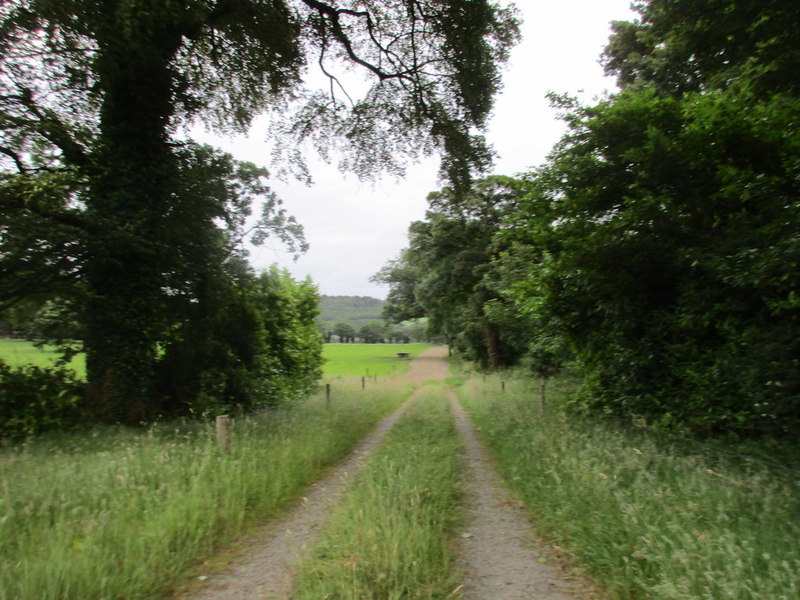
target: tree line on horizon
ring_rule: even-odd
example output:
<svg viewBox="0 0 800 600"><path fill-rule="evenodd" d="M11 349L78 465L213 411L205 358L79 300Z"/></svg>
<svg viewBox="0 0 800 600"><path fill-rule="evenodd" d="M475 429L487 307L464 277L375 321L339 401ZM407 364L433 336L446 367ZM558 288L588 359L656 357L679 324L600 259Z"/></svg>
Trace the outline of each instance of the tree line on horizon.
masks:
<svg viewBox="0 0 800 600"><path fill-rule="evenodd" d="M392 321L428 316L431 329L464 355L492 369L521 364L545 378L569 368L584 381L573 405L581 410L694 434L778 435L793 439L800 431L800 23L800 12L787 4L744 0L652 0L637 5L638 20L615 23L602 59L607 73L617 77L619 91L588 106L566 96L551 96L568 128L541 167L514 177L494 176L475 181L466 195L448 187L429 195L427 217L410 225L407 248L375 276L391 286L384 315Z"/></svg>
<svg viewBox="0 0 800 600"><path fill-rule="evenodd" d="M391 324L386 322L382 316L385 300L367 296L333 296L322 294L320 298L320 312L317 323L325 343L395 343L426 342L432 338L428 335L427 324L424 320Z"/></svg>

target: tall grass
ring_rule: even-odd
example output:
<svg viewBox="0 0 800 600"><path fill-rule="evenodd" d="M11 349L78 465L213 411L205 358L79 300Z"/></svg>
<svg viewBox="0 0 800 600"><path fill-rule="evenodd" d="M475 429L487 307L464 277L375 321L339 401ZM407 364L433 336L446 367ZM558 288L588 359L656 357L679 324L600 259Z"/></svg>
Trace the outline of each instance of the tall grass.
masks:
<svg viewBox="0 0 800 600"><path fill-rule="evenodd" d="M314 398L291 410L274 411L237 420L234 427L232 453L226 456L217 449L211 425L157 426L145 432L122 430L97 430L90 435L46 437L0 454L0 600L133 599L159 597L199 561L230 542L249 526L270 516L292 501L323 469L349 450L375 423L407 397L410 388L398 386L381 390L374 387L368 397L359 389L339 393L328 409L324 398Z"/></svg>
<svg viewBox="0 0 800 600"><path fill-rule="evenodd" d="M504 395L496 393L497 382L474 379L461 390L463 402L491 444L505 478L534 514L539 528L609 588L611 598L661 600L786 600L800 598L800 499L797 472L743 456L737 447L713 447L659 438L650 433L597 420L575 417L554 409L541 412L538 395L511 385Z"/></svg>
<svg viewBox="0 0 800 600"><path fill-rule="evenodd" d="M343 600L444 599L458 586L452 573L449 548L451 527L457 514L459 458L459 449L449 408L440 387L426 390L427 395L416 402L400 420L335 511L319 542L301 567L292 598L315 600L326 598Z"/></svg>

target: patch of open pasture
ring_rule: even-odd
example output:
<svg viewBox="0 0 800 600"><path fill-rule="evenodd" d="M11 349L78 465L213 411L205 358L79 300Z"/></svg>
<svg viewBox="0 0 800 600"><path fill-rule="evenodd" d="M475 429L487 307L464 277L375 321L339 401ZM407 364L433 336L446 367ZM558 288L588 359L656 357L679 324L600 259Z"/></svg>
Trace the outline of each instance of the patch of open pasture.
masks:
<svg viewBox="0 0 800 600"><path fill-rule="evenodd" d="M349 450L384 416L406 399L411 387L393 386L371 389L368 402L355 384L348 393L344 385L329 403L323 393L292 409L268 411L256 416L236 419L232 431L232 447L229 454L219 450L211 424L159 425L147 430L95 429L91 434L43 436L0 453L0 600L53 600L67 598L94 600L105 598L150 599L165 594L203 560L228 545L244 531L278 512L300 496L307 485Z"/></svg>
<svg viewBox="0 0 800 600"><path fill-rule="evenodd" d="M0 359L12 367L20 367L28 365L33 365L44 368L53 367L60 356L54 348L46 346L42 348L37 347L34 343L26 340L11 338L0 338ZM85 358L83 354L79 354L72 359L68 365L80 378L85 378Z"/></svg>
<svg viewBox="0 0 800 600"><path fill-rule="evenodd" d="M366 377L404 374L408 369L410 360L418 356L425 350L432 347L432 344L420 343L394 344L335 344L324 344L323 355L325 362L323 368L324 377L329 378L337 377L360 376ZM408 356L401 357L397 354L404 354Z"/></svg>
<svg viewBox="0 0 800 600"><path fill-rule="evenodd" d="M0 338L0 359L12 367L19 367L30 365L41 367L53 367L60 356L54 347L50 346L37 347L35 343L27 340L12 338ZM75 356L66 366L71 369L81 378L85 377L85 357L82 353Z"/></svg>
<svg viewBox="0 0 800 600"><path fill-rule="evenodd" d="M293 598L299 599L340 598L400 598L441 599L451 597L458 585L453 573L450 548L453 525L458 514L458 479L461 466L460 447L456 437L452 418L442 387L422 388L418 398L389 433L378 451L357 477L354 486L337 505L319 540L299 567Z"/></svg>
<svg viewBox="0 0 800 600"><path fill-rule="evenodd" d="M543 408L538 387L511 380L502 391L500 377L472 377L460 390L461 399L495 456L505 480L534 514L538 529L604 586L612 598L666 600L713 598L717 600L769 600L800 597L800 491L796 469L780 467L743 454L741 445L708 447L688 440L677 440L596 418L581 417L556 408L564 401L556 392L558 385L550 385L547 400Z"/></svg>

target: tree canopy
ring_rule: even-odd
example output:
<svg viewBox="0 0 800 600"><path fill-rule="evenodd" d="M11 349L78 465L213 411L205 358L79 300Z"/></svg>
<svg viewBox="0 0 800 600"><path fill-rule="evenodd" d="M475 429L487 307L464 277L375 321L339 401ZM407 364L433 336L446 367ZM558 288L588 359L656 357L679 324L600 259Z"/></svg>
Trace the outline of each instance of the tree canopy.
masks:
<svg viewBox="0 0 800 600"><path fill-rule="evenodd" d="M450 187L428 195L429 208L425 220L412 223L409 228L409 246L374 277L375 281L390 284L390 290L384 310L386 319L396 322L428 316L430 335L443 337L453 347L493 369L513 363L525 346L524 334L517 319L503 310L504 303L497 290L493 259L503 250L495 236L504 227L504 219L515 208L518 191L515 180L497 176L476 181L469 193L460 198Z"/></svg>
<svg viewBox="0 0 800 600"><path fill-rule="evenodd" d="M800 277L800 212L798 178L800 99L797 85L798 11L781 2L652 0L638 4L640 20L616 23L603 59L608 72L617 75L621 90L587 107L566 96L552 96L568 128L544 165L507 186L515 192L510 205L500 198L488 204L494 208L509 207L497 225L472 229L492 219L453 219L465 205L453 201L410 228L409 247L379 275L391 285L388 313L398 317L426 315L462 336L480 319L498 326L521 323L514 336L525 350L515 354L541 375L551 374L570 361L584 382L573 402L582 409L699 434L794 435L800 430Z"/></svg>
<svg viewBox="0 0 800 600"><path fill-rule="evenodd" d="M303 249L302 233L264 183L265 171L179 139L178 130L199 119L220 130L244 130L259 112L272 109L280 139L289 150L308 140L324 154L334 149L343 154L343 166L363 175L402 168L402 157L438 151L444 154L442 170L459 187L466 187L471 172L487 168L490 152L478 133L485 124L499 81L499 67L518 35L513 12L485 0L465 3L448 0L330 3L317 0L170 0L11 0L0 7L0 156L3 251L0 257L0 301L9 306L33 295L68 297L74 303L87 356L88 388L94 408L108 420L135 423L166 411L177 386L163 383L164 347L174 348L175 331L186 333L221 306L223 296L241 292L240 246L253 200L263 203L256 239L274 235ZM346 69L358 70L369 79L367 92L349 97L338 76ZM331 84L326 92L306 91L302 77L313 64ZM297 154L287 162L304 172Z"/></svg>

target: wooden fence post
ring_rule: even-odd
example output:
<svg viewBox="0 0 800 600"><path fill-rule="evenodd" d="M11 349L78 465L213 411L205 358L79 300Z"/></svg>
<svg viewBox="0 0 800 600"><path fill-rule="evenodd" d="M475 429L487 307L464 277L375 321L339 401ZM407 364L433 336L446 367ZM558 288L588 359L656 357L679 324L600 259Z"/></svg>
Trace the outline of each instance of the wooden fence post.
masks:
<svg viewBox="0 0 800 600"><path fill-rule="evenodd" d="M229 416L225 415L216 416L216 433L218 446L223 453L229 454L231 450L231 439L230 434L231 420Z"/></svg>
<svg viewBox="0 0 800 600"><path fill-rule="evenodd" d="M331 387L330 383L326 383L326 406L329 407L330 405L331 391Z"/></svg>
<svg viewBox="0 0 800 600"><path fill-rule="evenodd" d="M506 387L504 379L502 382L501 380L501 387L503 394L505 391L505 387Z"/></svg>
<svg viewBox="0 0 800 600"><path fill-rule="evenodd" d="M542 383L541 386L540 392L541 402L541 406L542 410L544 410L546 402L546 383Z"/></svg>
<svg viewBox="0 0 800 600"><path fill-rule="evenodd" d="M365 379L366 379L363 375L361 379L361 385L363 391L365 388Z"/></svg>

